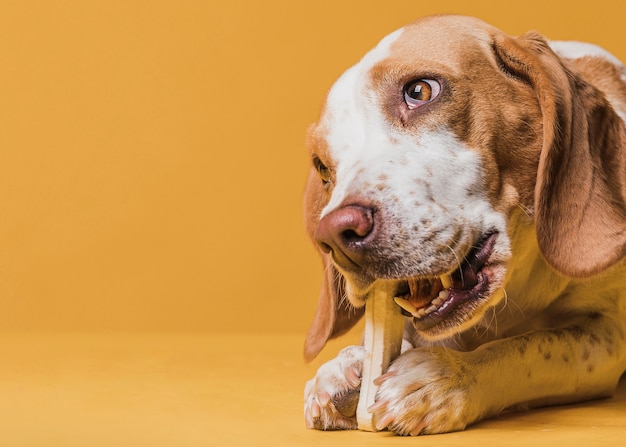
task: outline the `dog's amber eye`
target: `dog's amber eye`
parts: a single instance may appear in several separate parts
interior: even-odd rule
[[[313,164],[319,175],[323,183],[326,184],[330,182],[331,178],[331,172],[329,168],[325,165],[322,162],[317,156],[313,156]]]
[[[437,97],[441,90],[441,86],[437,81],[430,79],[418,79],[410,82],[404,87],[404,99],[409,109],[415,109],[421,106]]]

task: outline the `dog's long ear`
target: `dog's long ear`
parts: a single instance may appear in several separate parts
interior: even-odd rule
[[[305,361],[311,361],[316,357],[326,344],[329,339],[337,337],[345,333],[357,323],[363,314],[364,308],[354,308],[344,297],[344,278],[327,259],[327,254],[324,258],[324,274],[316,313],[306,338],[304,350]]]
[[[620,261],[626,254],[626,127],[603,93],[589,83],[570,65],[558,57],[539,34],[531,32],[516,40],[510,39],[498,43],[501,59],[515,68],[535,89],[543,117],[543,147],[540,155],[535,193],[535,212],[538,244],[547,262],[558,272],[571,277],[587,277],[602,271]]]
[[[336,269],[330,260],[330,255],[318,250],[322,258],[324,270],[317,311],[306,338],[304,350],[304,356],[307,361],[313,360],[323,348],[329,339],[339,336],[346,332],[357,323],[364,313],[364,309],[355,309],[345,298],[345,281],[343,277]],[[311,170],[308,180],[304,199],[305,221],[308,234],[314,240],[315,229],[319,221],[319,217],[327,199],[319,178],[315,171]]]

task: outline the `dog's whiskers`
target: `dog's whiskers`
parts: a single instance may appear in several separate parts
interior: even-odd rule
[[[532,219],[533,215],[533,213],[532,209],[520,203],[518,203],[517,206],[520,210],[521,209],[524,214],[527,218]]]

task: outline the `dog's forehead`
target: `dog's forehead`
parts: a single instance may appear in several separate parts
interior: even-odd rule
[[[423,64],[427,69],[429,64],[437,64],[446,66],[453,69],[459,66],[466,58],[475,56],[477,52],[489,52],[494,35],[502,32],[492,26],[478,19],[470,17],[449,15],[441,15],[422,18],[388,35],[372,50],[363,57],[359,64],[362,71],[369,71],[381,62],[392,61],[402,64]]]
[[[404,27],[402,32],[390,47],[389,57],[395,60],[418,61],[423,63],[438,62],[454,67],[465,58],[477,51],[488,50],[492,40],[492,36],[499,31],[495,28],[478,19],[461,16],[433,16],[420,19]]]
[[[345,132],[336,133],[337,129],[351,129],[350,137],[352,144],[357,143],[354,139],[367,134],[368,122],[368,112],[373,112],[376,101],[376,92],[372,90],[371,74],[374,67],[390,57],[392,46],[404,32],[404,27],[384,37],[377,46],[366,54],[358,63],[345,71],[333,85],[328,93],[319,121],[309,131],[309,141],[311,146],[322,155],[332,156],[328,153],[331,146],[338,147],[347,144],[344,138]]]
[[[460,16],[435,16],[418,20],[390,34],[383,39],[354,66],[347,70],[335,83],[329,93],[320,119],[315,129],[315,135],[328,137],[334,126],[343,126],[349,122],[352,133],[352,137],[365,134],[373,121],[366,116],[376,109],[380,110],[377,104],[380,84],[394,77],[401,78],[406,72],[419,73],[442,72],[449,76],[456,76],[462,74],[468,59],[477,57],[478,53],[489,54],[494,34],[500,31],[478,19]]]

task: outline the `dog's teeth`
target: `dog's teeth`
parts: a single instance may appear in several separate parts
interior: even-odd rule
[[[449,290],[443,290],[439,292],[438,297],[432,300],[430,304],[435,306],[438,307],[442,305],[448,298],[450,294]]]
[[[394,300],[398,306],[399,306],[406,311],[414,315],[417,311],[417,309],[409,300],[398,297],[395,297]]]
[[[441,305],[445,300],[440,297],[442,296],[438,296],[438,297],[432,300],[430,304],[433,305],[437,306],[437,307]]]
[[[433,311],[437,310],[438,307],[435,305],[431,305],[431,306],[426,309],[425,308],[425,313],[428,314],[432,313]]]
[[[419,308],[419,309],[407,299],[399,297],[393,297],[396,304],[416,318],[421,318],[433,312],[439,308],[445,301],[449,295],[449,291],[445,290],[440,292],[438,297],[431,301],[429,307]]]
[[[450,274],[445,274],[440,277],[440,279],[444,289],[448,289],[452,287],[452,279]]]

